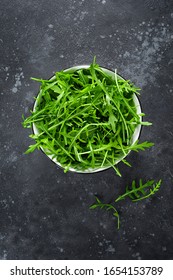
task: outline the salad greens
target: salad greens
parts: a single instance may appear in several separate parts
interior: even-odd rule
[[[42,84],[33,109],[28,117],[23,117],[23,126],[26,128],[34,128],[34,133],[29,136],[36,142],[27,149],[26,154],[33,152],[36,149],[41,149],[49,156],[63,167],[65,172],[72,168],[77,171],[91,171],[112,167],[118,176],[122,176],[116,164],[121,161],[128,166],[132,166],[125,158],[130,151],[142,151],[153,146],[154,144],[146,141],[140,144],[138,140],[134,143],[133,136],[138,126],[143,125],[151,125],[151,123],[142,121],[142,117],[145,113],[138,113],[135,101],[135,94],[139,94],[140,89],[136,87],[128,80],[122,79],[115,71],[114,76],[110,76],[106,71],[97,64],[94,57],[94,60],[88,68],[83,68],[72,71],[64,71],[56,72],[54,76],[48,80],[33,78],[32,79]],[[153,180],[149,180],[144,184],[140,178],[138,185],[133,179],[131,186],[126,188],[125,193],[117,197],[114,202],[115,206],[110,203],[102,203],[97,196],[96,201],[89,209],[94,209],[98,208],[113,212],[113,216],[117,218],[117,227],[119,230],[120,224],[120,216],[116,208],[118,202],[128,197],[134,202],[148,198],[155,194],[159,189],[161,184],[161,179],[156,184]]]
[[[127,185],[125,193],[119,196],[118,197],[114,202],[115,204],[120,201],[126,199],[124,198],[128,197],[134,202],[135,202],[148,198],[156,193],[160,188],[162,180],[160,180],[156,183],[154,183],[154,180],[149,180],[144,184],[142,183],[142,179],[139,180],[139,185],[137,188],[136,183],[133,179],[131,186],[129,188]],[[106,203],[108,204],[102,203],[96,196],[96,203],[92,204],[90,207],[90,209],[95,209],[97,208],[109,210],[113,210],[113,217],[114,215],[117,219],[117,227],[119,230],[120,226],[120,217],[117,209],[110,203]]]
[[[76,170],[83,171],[94,169],[105,168],[112,166],[115,170],[118,176],[122,176],[115,164],[122,159],[125,164],[130,165],[124,158],[130,151],[135,151],[144,150],[154,144],[146,141],[142,143],[132,142],[132,137],[137,126],[140,125],[152,125],[148,122],[142,122],[141,118],[144,114],[138,114],[136,108],[134,101],[134,94],[139,94],[139,88],[137,88],[128,80],[124,80],[115,73],[114,78],[105,73],[101,67],[94,60],[88,69],[81,69],[77,70],[72,73],[63,71],[56,72],[52,79],[46,80],[34,78],[32,79],[41,83],[40,91],[36,100],[36,105],[28,118],[23,118],[23,126],[30,129],[34,124],[38,130],[38,134],[31,134],[30,136],[36,144],[30,145],[26,153],[30,153],[37,149],[43,149],[46,154],[52,156],[67,172],[71,167]]]

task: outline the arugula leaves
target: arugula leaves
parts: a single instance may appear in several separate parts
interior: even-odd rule
[[[79,69],[72,72],[62,71],[56,72],[52,79],[48,80],[43,79],[31,78],[34,80],[41,83],[40,91],[36,99],[36,104],[29,117],[22,116],[24,128],[31,128],[34,124],[38,132],[29,136],[36,142],[27,149],[26,154],[33,152],[36,149],[43,149],[45,153],[54,159],[63,166],[66,173],[70,168],[80,171],[97,170],[101,168],[107,168],[111,166],[115,171],[117,175],[121,177],[121,173],[116,164],[121,161],[128,166],[132,166],[125,158],[130,151],[140,152],[155,145],[151,142],[146,141],[142,143],[133,141],[134,131],[140,126],[149,126],[153,124],[142,120],[143,113],[138,113],[135,103],[135,94],[139,94],[140,89],[134,86],[130,81],[122,79],[115,70],[114,78],[108,75],[96,62],[95,58],[88,69]],[[142,179],[140,179],[138,185],[134,180],[129,188],[127,185],[125,193],[119,196],[114,202],[116,204],[120,201],[129,198],[134,202],[149,198],[157,192],[162,184],[160,179],[156,184],[152,179],[143,184]],[[96,203],[90,206],[90,210],[98,208],[112,211],[113,216],[117,218],[117,227],[119,230],[120,224],[120,217],[116,208],[111,204],[102,203],[96,196]]]
[[[135,151],[144,150],[151,147],[154,144],[149,142],[138,143],[138,141],[132,143],[133,134],[138,125],[150,125],[151,123],[140,121],[143,114],[138,114],[134,101],[134,93],[138,94],[139,89],[134,86],[130,81],[126,81],[119,77],[116,73],[114,78],[110,77],[94,60],[88,69],[80,69],[69,73],[64,71],[56,72],[54,78],[47,80],[31,78],[41,84],[39,95],[37,96],[35,108],[28,117],[23,119],[23,126],[30,129],[34,124],[39,132],[36,138],[32,137],[35,143],[29,147],[26,153],[30,153],[37,149],[42,148],[46,154],[51,155],[64,167],[66,172],[70,167],[76,170],[84,171],[93,169],[106,168],[112,166],[119,177],[121,173],[115,164],[126,156],[131,151]],[[123,160],[124,163],[128,165],[127,161]]]
[[[119,196],[118,197],[114,202],[115,204],[120,201],[123,200],[128,197],[134,202],[140,201],[144,199],[146,199],[155,194],[160,188],[162,181],[163,180],[160,180],[156,183],[154,183],[154,180],[148,180],[144,185],[141,178],[139,181],[139,186],[136,186],[136,184],[135,180],[133,180],[131,185],[129,188],[127,185],[125,193]],[[110,203],[111,204],[102,203],[96,196],[96,203],[92,204],[90,207],[90,209],[95,209],[97,208],[109,210],[113,210],[113,214],[117,219],[117,227],[119,230],[120,226],[120,216],[117,209]]]

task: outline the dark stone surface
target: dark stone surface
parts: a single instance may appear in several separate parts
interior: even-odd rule
[[[173,169],[173,112],[172,108],[173,102],[173,2],[158,0],[107,0],[87,1],[61,0],[55,1],[1,0],[0,19],[0,39],[1,59],[0,72],[1,80],[0,103],[1,116],[0,179],[0,259],[173,259]],[[133,81],[142,88],[140,98],[143,109],[147,116],[146,120],[153,122],[153,127],[143,128],[141,140],[155,141],[155,146],[150,150],[136,154],[132,152],[128,158],[134,167],[124,167],[121,163],[119,167],[123,174],[122,178],[117,177],[112,169],[92,175],[85,175],[70,173],[64,174],[62,170],[57,167],[42,153],[37,151],[29,155],[23,155],[31,141],[28,137],[30,131],[22,128],[21,123],[21,114],[27,114],[31,108],[38,89],[38,84],[30,80],[30,76],[46,78],[50,77],[55,71],[75,65],[92,63],[93,55],[97,55],[97,62],[103,66],[113,69],[117,68],[119,73]],[[163,179],[162,187],[154,198],[138,203],[132,203],[128,199],[120,203],[118,208],[121,215],[121,228],[117,232],[115,220],[109,213],[102,211],[92,211],[87,208],[94,202],[94,194],[98,194],[105,202],[112,202],[117,194],[122,193],[131,180],[140,178],[147,179]]]

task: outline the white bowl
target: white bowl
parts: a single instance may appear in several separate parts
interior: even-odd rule
[[[93,173],[105,170],[111,167],[112,166],[106,166],[108,167],[95,168],[91,168],[81,171],[83,170],[78,170],[70,167],[69,170],[70,171],[80,173]],[[75,66],[64,70],[64,72],[72,73],[77,70],[82,69],[88,69],[90,65],[78,65],[80,66]],[[131,141],[133,145],[138,139],[140,134],[141,129],[141,125],[139,124],[136,128],[133,135]],[[141,107],[138,99],[136,95],[137,94],[133,94],[133,100],[136,107],[137,114],[141,114]],[[48,155],[46,154],[46,150],[43,148],[40,149],[56,164],[60,167],[64,168],[54,157],[53,159],[53,155]],[[105,73],[109,75],[114,79],[115,79],[115,74],[114,72],[103,67],[100,68],[105,72]],[[33,130],[35,135],[39,134],[39,132],[35,124],[33,122]],[[116,160],[115,164],[119,163],[119,162],[127,156],[130,152],[130,150],[127,155],[123,155],[117,160]],[[34,104],[33,110],[34,112],[36,108],[38,103],[38,98],[37,98]],[[119,74],[118,77],[124,80]],[[141,122],[142,118],[140,115],[140,120]],[[40,92],[39,92],[37,97],[39,96]],[[53,76],[51,79],[52,79],[55,77]]]

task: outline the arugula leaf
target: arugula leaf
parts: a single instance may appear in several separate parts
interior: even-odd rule
[[[126,165],[130,167],[132,167],[132,166],[127,160],[123,159],[122,158],[122,162]]]
[[[121,228],[120,227],[120,219],[119,214],[115,207],[111,204],[106,204],[101,202],[98,198],[99,197],[95,197],[97,202],[90,206],[90,209],[94,209],[98,208],[108,210],[106,211],[113,210],[113,217],[114,215],[117,219],[117,229]]]
[[[154,180],[148,180],[144,185],[141,178],[139,181],[139,186],[136,186],[136,183],[134,179],[132,182],[132,183],[131,187],[126,186],[126,192],[122,195],[121,195],[114,201],[117,202],[123,200],[127,197],[128,197],[134,202],[148,198],[156,193],[159,189],[161,185],[162,180],[160,180],[156,183],[154,185]]]
[[[130,146],[124,149],[127,150],[132,150],[138,152],[140,150],[144,151],[144,150],[153,146],[154,146],[154,143],[146,141],[142,143],[141,142],[140,144],[138,139],[135,143]]]
[[[28,154],[32,152],[37,148],[39,148],[39,143],[35,143],[37,144],[30,145],[29,147],[25,152],[25,154]]]

